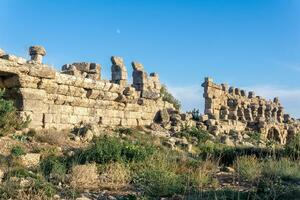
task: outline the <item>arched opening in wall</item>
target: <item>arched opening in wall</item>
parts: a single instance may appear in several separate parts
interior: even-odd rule
[[[271,127],[268,131],[267,135],[267,139],[270,140],[280,143],[281,143],[280,134],[277,128],[273,127]]]
[[[20,85],[20,79],[18,75],[13,73],[5,72],[0,71],[0,90],[3,91],[4,89],[4,93],[3,98],[7,100],[12,100],[17,108],[18,110],[21,106],[22,102],[22,96],[21,98],[19,91],[18,93],[18,89]]]

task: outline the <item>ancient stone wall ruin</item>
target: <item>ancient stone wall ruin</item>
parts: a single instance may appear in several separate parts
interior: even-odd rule
[[[201,85],[204,87],[205,109],[204,114],[201,121],[205,121],[209,131],[217,134],[221,132],[224,133],[228,133],[232,130],[243,132],[244,131],[256,131],[262,133],[263,137],[276,140],[283,144],[300,129],[298,121],[292,118],[288,114],[284,114],[284,110],[280,103],[279,99],[277,97],[272,100],[267,100],[259,96],[256,96],[254,92],[247,92],[238,88],[230,87],[226,84],[217,85],[211,78],[206,78],[204,83]]]
[[[264,138],[273,139],[283,144],[296,133],[300,131],[300,122],[286,114],[277,97],[271,101],[255,95],[254,92],[249,92],[223,84],[219,85],[215,83],[210,78],[206,78],[203,84],[204,89],[205,107],[204,115],[201,115],[199,120],[194,120],[191,113],[182,114],[174,109],[173,105],[163,100],[160,93],[161,86],[158,75],[154,73],[148,74],[144,69],[143,65],[138,62],[131,62],[133,70],[132,76],[133,84],[128,83],[128,74],[123,59],[115,56],[111,57],[111,80],[102,80],[101,75],[101,64],[82,62],[63,65],[62,71],[58,72],[42,62],[43,58],[46,54],[46,50],[39,46],[33,46],[28,50],[32,60],[28,60],[7,53],[0,49],[0,88],[6,88],[6,98],[13,100],[21,117],[29,116],[31,120],[30,127],[35,128],[54,128],[61,129],[72,128],[81,123],[87,123],[93,125],[113,127],[118,126],[128,127],[143,126],[149,126],[153,129],[172,133],[180,131],[182,127],[193,126],[207,130],[215,135],[222,133],[228,134],[233,131],[241,133],[249,131],[260,132]]]
[[[160,96],[160,82],[157,74],[153,73],[148,76],[144,70],[142,65],[135,62],[132,63],[133,70],[133,83],[132,85],[127,82],[127,71],[122,58],[116,57],[111,58],[112,64],[111,68],[112,76],[112,81],[101,80],[101,66],[96,63],[89,63],[83,62],[64,65],[61,72],[57,72],[49,66],[42,63],[43,56],[46,54],[45,48],[38,46],[32,46],[29,51],[32,60],[27,61],[23,58],[8,54],[1,50],[0,53],[0,88],[6,88],[8,98],[13,100],[22,117],[29,116],[31,119],[30,127],[37,128],[49,128],[54,127],[60,129],[71,128],[82,122],[104,126],[121,126],[128,127],[150,125],[153,121],[158,111],[167,108],[173,108],[173,105],[162,100]]]

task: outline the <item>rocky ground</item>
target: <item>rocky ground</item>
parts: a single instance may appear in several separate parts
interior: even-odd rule
[[[284,147],[270,141],[260,139],[258,133],[240,133],[232,132],[227,135],[216,136],[195,128],[182,128],[177,132],[171,131],[158,124],[153,124],[147,128],[130,129],[122,128],[112,130],[100,128],[82,124],[73,130],[57,131],[53,130],[43,131],[24,130],[0,138],[0,150],[1,154],[0,177],[2,181],[0,192],[0,199],[76,199],[80,200],[91,199],[200,199],[211,199],[213,195],[217,195],[221,199],[235,197],[238,193],[258,200],[254,194],[258,193],[261,182],[267,181],[261,178],[264,171],[261,167],[272,161],[272,155],[285,164],[288,172],[279,172],[287,177],[294,176],[291,181],[287,178],[280,181],[279,188],[274,186],[273,190],[287,190],[285,186],[298,195],[300,185],[299,162],[298,158],[288,158],[290,161],[281,160],[286,158]],[[237,163],[240,157],[247,160],[240,163],[244,167],[240,169]],[[273,171],[276,164],[268,165]],[[115,154],[120,151],[121,158]],[[115,139],[106,141],[106,137]],[[149,182],[143,179],[149,176]],[[79,151],[81,152],[80,157],[76,157]],[[188,182],[178,185],[183,180]],[[275,194],[268,192],[269,197]],[[281,199],[279,194],[275,199]],[[253,181],[251,176],[256,177]]]

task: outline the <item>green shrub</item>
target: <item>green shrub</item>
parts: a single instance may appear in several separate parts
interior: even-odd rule
[[[22,149],[24,148],[20,146],[16,146],[11,149],[11,154],[12,156],[19,157],[26,154],[24,149]]]
[[[124,160],[127,161],[142,161],[146,159],[146,157],[150,156],[151,155],[155,152],[155,147],[151,145],[144,145],[136,144],[128,142],[125,142],[122,147],[121,155]]]
[[[257,190],[255,195],[256,199],[267,199],[286,200],[298,200],[300,195],[300,187],[298,186],[293,184],[283,183],[281,179],[277,178],[273,179],[275,178],[270,179],[269,177],[265,177],[265,178],[260,179],[257,187]]]
[[[263,172],[264,176],[270,177],[272,179],[276,179],[281,178],[279,179],[285,180],[300,181],[300,162],[298,161],[293,161],[289,159],[285,158],[282,158],[278,160],[266,160],[264,163],[263,168]]]
[[[171,196],[175,194],[182,194],[188,186],[187,177],[186,170],[181,169],[180,165],[182,162],[178,160],[180,158],[178,152],[163,151],[163,150],[152,155],[143,162],[135,163],[132,165],[133,179],[133,183],[137,188],[142,190],[145,196],[151,199],[157,199],[160,197]]]
[[[74,159],[81,163],[81,164],[95,162],[98,164],[104,164],[110,162],[125,161],[123,162],[140,161],[146,159],[146,157],[153,154],[155,150],[155,146],[145,144],[135,143],[131,141],[123,141],[118,138],[106,137],[102,137],[95,140],[94,144],[93,144],[85,150],[79,153]]]
[[[11,178],[11,177],[24,178],[32,178],[37,179],[38,177],[37,175],[23,167],[13,167],[15,168],[10,169],[6,175],[5,179],[7,180]]]
[[[78,155],[78,161],[82,164],[88,163],[91,162],[95,162],[99,164],[102,164],[110,162],[115,162],[121,160],[121,156],[122,148],[121,140],[117,138],[107,137],[102,137],[96,139],[93,145],[92,145]]]
[[[200,119],[200,113],[199,109],[194,109],[191,111],[192,117],[192,119],[196,121],[199,121]]]
[[[261,175],[262,167],[260,163],[256,157],[254,156],[245,156],[241,157],[238,157],[235,162],[234,165],[235,170],[236,170],[241,177],[252,182],[256,181]]]
[[[51,156],[48,157],[42,160],[40,164],[40,167],[45,177],[49,179],[52,178],[58,179],[59,180],[63,180],[67,171],[67,164],[64,158],[59,157],[51,155]]]
[[[196,189],[202,189],[210,185],[216,185],[217,181],[214,177],[215,174],[218,170],[218,163],[214,161],[206,160],[207,161],[202,161],[195,167],[187,166],[187,167],[189,171],[189,178],[191,182],[190,185]]]
[[[182,194],[185,188],[183,177],[165,169],[153,168],[149,168],[141,171],[139,173],[135,178],[134,181],[135,186],[142,190],[147,196],[154,198],[171,196],[175,194]]]
[[[166,101],[174,105],[174,108],[178,110],[181,108],[181,102],[172,95],[167,89],[165,85],[164,84],[161,88],[161,89],[160,93],[163,100],[164,101]]]
[[[200,144],[204,143],[209,140],[211,139],[211,138],[208,132],[206,131],[200,130],[195,127],[189,127],[191,128],[186,128],[181,131],[175,135],[178,135],[180,137],[186,137],[188,139],[192,137],[194,137],[198,139],[198,143]]]
[[[245,133],[249,136],[248,140],[247,138],[246,141],[253,143],[257,145],[260,143],[261,139],[261,133],[257,132],[247,132],[249,133]]]
[[[300,133],[297,133],[293,138],[291,138],[290,142],[289,140],[285,147],[285,151],[287,156],[291,157],[292,159],[296,159],[300,158]]]

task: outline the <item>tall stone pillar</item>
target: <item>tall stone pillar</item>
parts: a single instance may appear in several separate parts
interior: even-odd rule
[[[127,70],[124,64],[124,62],[122,58],[120,57],[113,56],[111,57],[112,67],[111,65],[112,81],[111,79],[112,83],[114,83],[119,84],[123,86],[126,86],[127,82]]]
[[[282,123],[284,120],[284,108],[283,107],[279,107],[279,110],[277,112],[277,119],[279,123]]]
[[[31,46],[29,49],[29,53],[31,57],[31,61],[33,61],[39,64],[41,64],[43,59],[43,56],[47,55],[46,54],[46,49],[45,51],[44,47],[40,46]]]
[[[249,121],[253,121],[252,111],[250,107],[251,106],[247,106],[247,108],[245,110],[245,118]]]
[[[133,87],[135,87],[137,91],[142,91],[147,89],[148,81],[148,75],[144,70],[144,68],[142,64],[137,62],[132,62],[133,71],[132,75],[133,79]]]
[[[278,108],[276,107],[274,107],[272,111],[272,117],[274,121],[277,121],[277,116]]]
[[[252,104],[251,106],[252,116],[254,120],[256,120],[258,116],[258,108],[259,106],[255,104]]]

